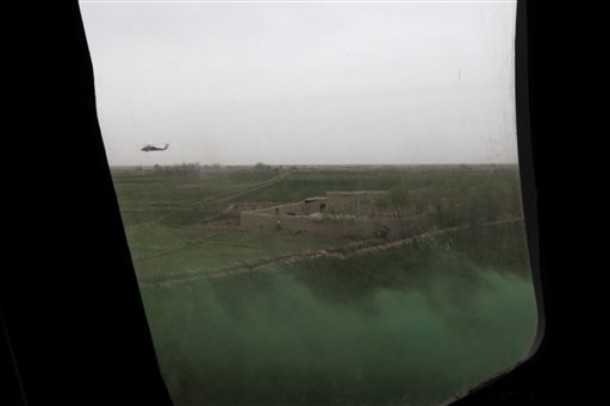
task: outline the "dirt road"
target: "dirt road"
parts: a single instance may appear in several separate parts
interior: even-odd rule
[[[143,284],[157,284],[180,283],[202,278],[216,278],[239,275],[254,272],[266,272],[271,265],[287,265],[314,260],[321,258],[329,258],[342,260],[375,253],[402,246],[407,246],[432,239],[437,236],[470,228],[470,224],[438,230],[434,230],[412,237],[388,242],[380,239],[375,239],[360,241],[344,246],[315,250],[280,256],[259,258],[253,261],[213,270],[196,269],[180,274],[169,274],[149,280],[139,280]],[[483,223],[482,226],[489,226],[505,224],[521,221],[521,217]]]

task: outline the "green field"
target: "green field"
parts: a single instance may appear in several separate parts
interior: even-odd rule
[[[192,275],[200,275],[251,262],[255,262],[257,259],[273,257],[310,250],[320,249],[331,246],[337,246],[346,243],[336,239],[323,237],[290,236],[269,234],[263,238],[259,235],[246,233],[230,229],[218,230],[210,230],[203,227],[170,227],[148,223],[129,227],[128,232],[133,259],[141,281],[152,281],[174,276],[181,277]]]
[[[492,219],[499,213],[520,217],[519,193],[516,167],[457,167],[350,169],[332,169],[226,168],[170,167],[158,170],[115,170],[113,175],[125,227],[137,272],[142,281],[148,281],[204,273],[230,267],[264,258],[349,244],[353,241],[328,237],[260,235],[244,233],[238,225],[238,210],[226,212],[237,205],[260,203],[274,204],[296,202],[311,196],[322,195],[329,191],[372,190],[389,190],[404,194],[400,204],[406,208],[450,199],[456,207],[455,212],[469,211],[468,216],[478,219]],[[452,210],[439,214],[438,227],[457,225]]]
[[[262,185],[264,189],[284,188],[282,180],[287,174],[269,170],[259,171],[249,170],[203,171],[171,169],[164,171],[114,171],[114,180],[132,256],[139,278],[143,281],[162,279],[173,276],[183,276],[214,271],[264,257],[283,255],[290,253],[341,245],[347,242],[325,237],[306,237],[292,236],[288,238],[271,234],[264,237],[242,232],[238,226],[235,214],[219,218],[230,205],[240,200],[244,193],[254,193]]]
[[[162,372],[176,405],[277,405],[298,404],[321,405],[435,404],[512,366],[526,354],[533,341],[537,324],[536,305],[531,281],[520,202],[517,168],[508,166],[456,167],[330,168],[276,167],[232,168],[181,166],[167,168],[114,170],[113,175],[128,238]],[[358,255],[344,248],[367,243],[348,238],[249,232],[239,227],[239,207],[294,202],[331,191],[388,190],[396,208],[405,212],[443,205],[443,209],[432,216],[435,234],[395,246],[386,241],[370,243],[378,249]],[[345,255],[301,256],[322,251]],[[299,261],[284,260],[299,256]]]
[[[198,224],[221,212],[226,205],[225,203],[241,193],[257,187],[278,177],[277,173],[269,171],[248,171],[244,170],[228,171],[211,171],[207,172],[179,167],[163,170],[114,170],[113,175],[115,187],[120,202],[124,222],[127,227],[145,222],[170,226],[177,226]]]

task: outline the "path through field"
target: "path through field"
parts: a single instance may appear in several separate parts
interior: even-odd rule
[[[194,269],[178,275],[170,273],[161,277],[157,276],[152,280],[140,280],[144,284],[156,284],[179,283],[204,278],[216,278],[239,275],[254,272],[265,272],[273,265],[289,265],[324,258],[330,258],[342,260],[374,253],[402,246],[414,245],[424,241],[428,242],[438,236],[445,234],[467,229],[471,225],[462,225],[443,229],[431,231],[415,236],[389,242],[379,239],[369,239],[338,247],[333,247],[271,257],[265,257],[239,264],[212,270]],[[483,223],[482,226],[491,226],[513,223],[523,220],[522,216],[513,218]]]

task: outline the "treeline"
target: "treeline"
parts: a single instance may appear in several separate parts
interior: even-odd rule
[[[443,228],[467,224],[473,225],[522,216],[521,194],[517,168],[492,168],[455,171],[451,170],[441,171],[422,171],[416,172],[404,171],[399,174],[394,173],[381,179],[379,183],[388,192],[377,196],[357,199],[338,210],[334,210],[332,214],[342,214],[384,217],[390,217],[409,224],[410,220],[418,216],[424,216],[428,218],[427,224],[432,227]]]

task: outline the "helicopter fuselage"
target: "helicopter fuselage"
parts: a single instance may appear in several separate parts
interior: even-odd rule
[[[156,151],[163,151],[168,149],[169,145],[170,144],[166,144],[163,148],[157,147],[153,145],[147,145],[142,148],[141,147],[141,151],[147,152]]]

